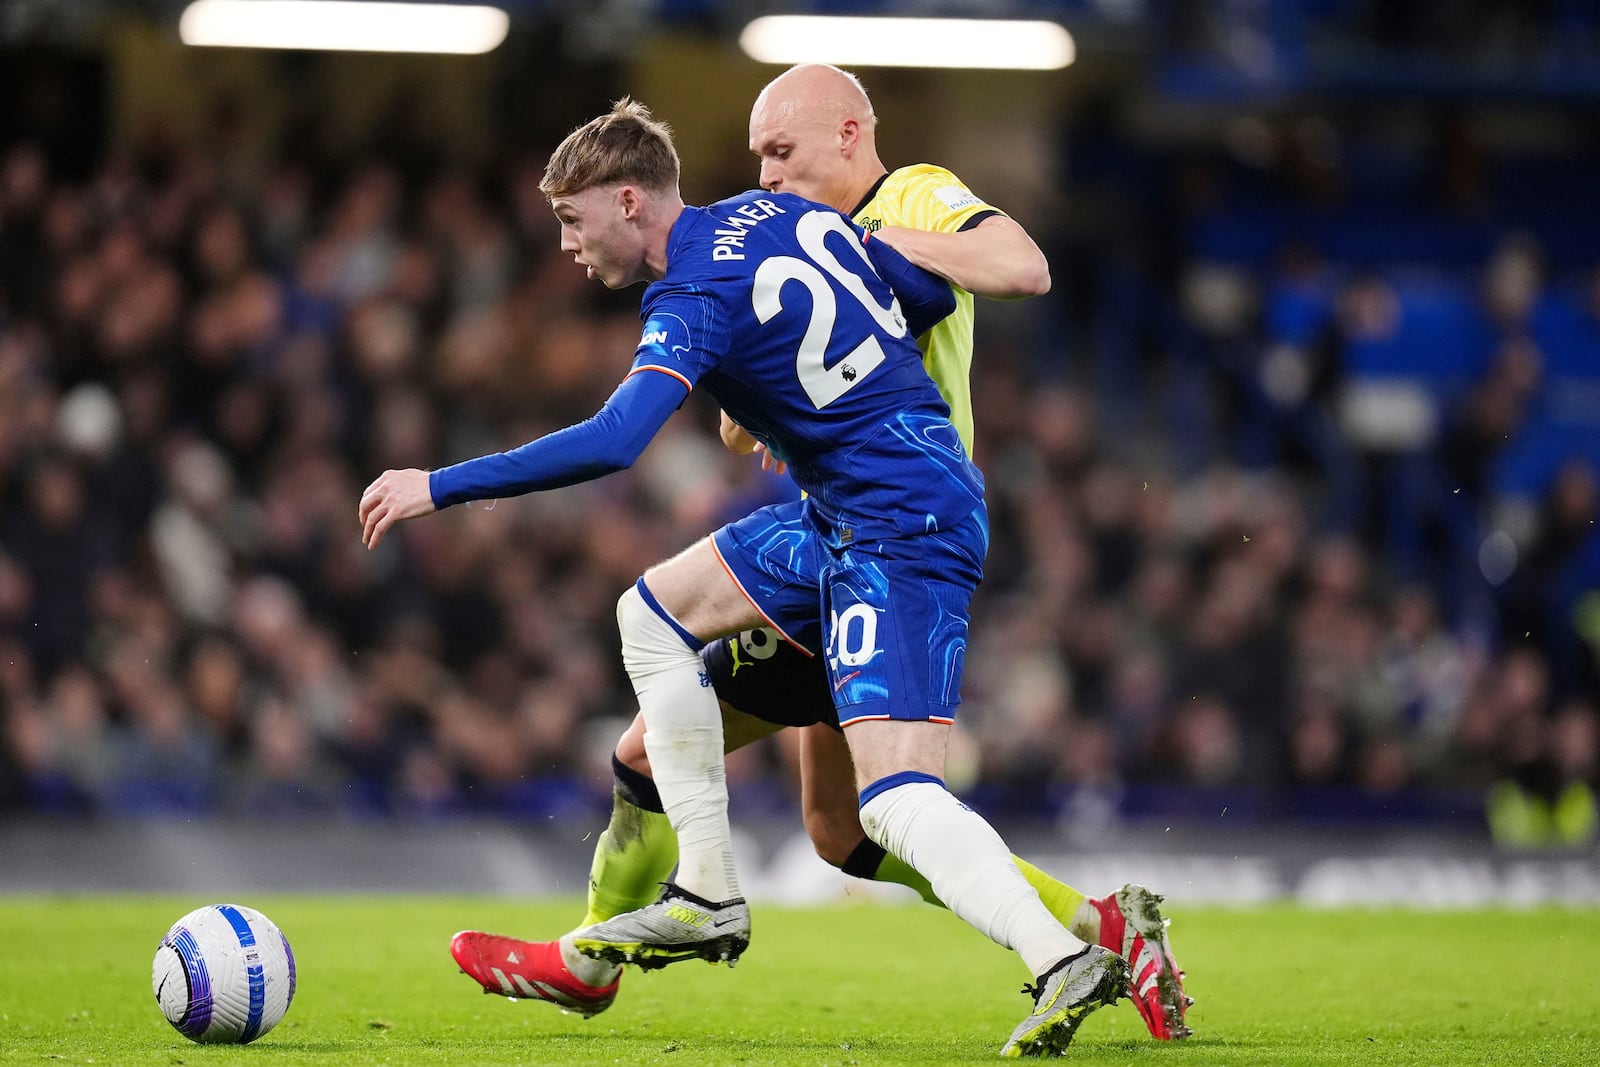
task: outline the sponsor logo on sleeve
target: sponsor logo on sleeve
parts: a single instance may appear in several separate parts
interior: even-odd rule
[[[692,349],[692,343],[687,325],[679,316],[671,314],[660,314],[651,317],[645,324],[638,347],[643,348],[649,347],[658,349],[674,357],[681,358],[681,353]]]
[[[948,185],[935,190],[935,195],[952,211],[957,211],[970,207],[979,205],[983,202],[964,187],[959,185]]]

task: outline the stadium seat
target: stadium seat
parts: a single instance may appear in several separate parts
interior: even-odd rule
[[[1278,279],[1272,284],[1264,300],[1263,314],[1268,343],[1284,343],[1305,346],[1313,343],[1332,317],[1337,285],[1331,277],[1319,277],[1305,281]]]
[[[1443,402],[1458,396],[1482,373],[1492,355],[1495,339],[1470,290],[1465,286],[1426,276],[1400,276],[1391,281],[1400,305],[1399,325],[1389,337],[1351,340],[1345,348],[1345,372],[1353,377],[1385,379],[1402,378],[1416,380]]]
[[[1502,455],[1495,465],[1491,483],[1498,494],[1512,497],[1537,498],[1545,494],[1558,470],[1571,458],[1583,457],[1600,468],[1600,425],[1542,421],[1532,425]]]
[[[1582,305],[1582,293],[1563,293],[1544,300],[1533,315],[1530,331],[1543,356],[1545,382],[1540,405],[1542,416],[1549,421],[1579,425],[1600,425],[1600,321]]]

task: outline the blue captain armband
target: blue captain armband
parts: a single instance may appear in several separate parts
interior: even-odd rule
[[[687,395],[687,383],[677,375],[642,368],[625,378],[595,417],[544,436],[515,449],[469,460],[430,472],[429,487],[436,508],[442,509],[468,501],[505,497],[566,486],[593,479],[630,467]]]

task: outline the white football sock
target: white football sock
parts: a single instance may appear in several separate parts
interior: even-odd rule
[[[694,639],[656,604],[641,581],[618,600],[618,617],[624,660],[646,723],[644,742],[654,780],[665,811],[678,838],[679,864],[675,882],[682,888],[715,904],[741,896],[733,857],[725,772],[721,712]]]
[[[899,775],[882,781],[888,787],[874,793],[874,785],[863,792],[870,795],[860,810],[862,824],[870,838],[921,873],[949,909],[997,943],[1017,951],[1033,976],[1041,975],[1060,960],[1086,947],[1051,915],[1011,859],[1010,852],[998,833],[981,817],[948,792],[936,779],[918,774],[899,784],[891,784]]]

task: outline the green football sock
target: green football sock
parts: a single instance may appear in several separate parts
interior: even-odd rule
[[[1071,930],[1079,908],[1087,898],[1084,893],[1050,876],[1027,861],[1013,855],[1013,860],[1025,878],[1039,894],[1045,906],[1055,918]]]
[[[843,867],[845,873],[874,880],[904,885],[914,890],[928,903],[944,907],[927,880],[915,870],[868,839],[864,839]],[[1025,878],[1039,894],[1046,908],[1064,925],[1070,927],[1079,908],[1086,899],[1086,895],[1047,874],[1021,858],[1013,856],[1013,860]]]
[[[582,924],[586,926],[640,908],[658,898],[661,884],[669,879],[678,859],[678,840],[666,814],[659,809],[659,798],[648,778],[624,767],[618,772],[610,823],[597,842],[591,867],[587,899],[588,909]],[[650,810],[652,800],[658,810]]]
[[[915,890],[926,902],[941,907],[945,906],[934,892],[929,881],[908,865],[892,854],[885,852],[876,871],[873,876],[873,880],[900,884]]]

